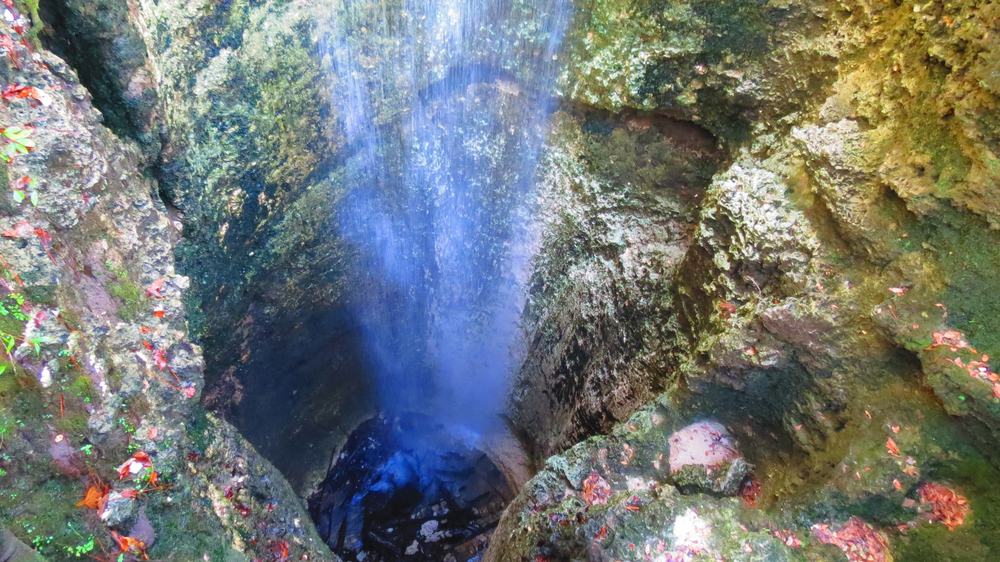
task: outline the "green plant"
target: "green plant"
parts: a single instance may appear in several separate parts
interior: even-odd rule
[[[128,434],[134,434],[137,430],[134,424],[133,424],[127,419],[123,417],[119,417],[117,420],[117,424]]]
[[[19,321],[27,321],[28,317],[20,310],[26,301],[24,295],[17,293],[11,293],[2,300],[0,300],[0,316],[10,316]]]
[[[66,526],[74,535],[80,539],[80,542],[74,545],[64,546],[65,553],[76,558],[80,558],[94,551],[96,546],[96,540],[94,535],[90,535],[86,537],[79,533],[71,523],[67,523]]]
[[[37,181],[29,176],[24,176],[16,180],[12,195],[15,202],[19,204],[28,199],[33,206],[37,206],[39,201],[37,187]]]
[[[11,126],[6,128],[0,129],[0,136],[6,142],[0,154],[5,162],[12,162],[16,156],[28,153],[36,147],[34,140],[30,138],[34,130],[30,127]]]

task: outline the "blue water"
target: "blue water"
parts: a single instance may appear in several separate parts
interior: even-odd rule
[[[334,102],[334,115],[352,153],[345,163],[346,196],[336,211],[338,232],[357,254],[354,314],[363,328],[367,359],[383,411],[421,411],[476,430],[492,428],[504,410],[511,374],[521,359],[523,345],[519,323],[526,296],[526,285],[535,248],[533,209],[536,175],[552,105],[561,42],[571,14],[571,0],[399,0],[395,1],[345,0],[334,5],[324,44]]]

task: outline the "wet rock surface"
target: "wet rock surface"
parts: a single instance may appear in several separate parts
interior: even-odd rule
[[[308,502],[320,535],[345,560],[393,561],[398,560],[455,561],[462,562],[476,558],[483,551],[504,507],[514,497],[514,490],[504,474],[487,454],[476,448],[472,434],[463,435],[422,415],[410,414],[394,418],[378,417],[364,423],[353,432],[317,491]]]

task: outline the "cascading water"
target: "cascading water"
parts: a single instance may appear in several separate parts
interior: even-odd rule
[[[477,469],[443,483],[439,475],[456,471],[436,450],[456,438],[470,443],[501,430],[510,374],[520,358],[519,324],[535,242],[531,220],[535,174],[547,127],[561,41],[571,13],[571,0],[341,0],[332,9],[326,48],[337,114],[352,154],[344,163],[345,197],[336,211],[340,235],[357,253],[355,314],[364,331],[368,363],[386,420],[355,445],[395,443],[405,451],[374,457],[345,452],[311,505],[322,532],[335,551],[355,555],[379,541],[385,560],[403,554],[383,543],[392,542],[362,519],[399,503],[399,491],[417,487],[398,508],[418,515],[422,509],[481,509],[483,497],[462,497],[462,484],[477,488],[490,479]],[[359,465],[369,476],[349,478],[357,489],[349,498],[343,494],[344,474],[357,472]],[[436,538],[469,539],[469,534],[442,529]],[[419,411],[421,423],[400,423],[396,416]],[[418,546],[416,555],[431,556],[430,551]]]
[[[345,0],[335,9],[328,47],[334,94],[348,140],[358,151],[346,164],[349,194],[339,211],[341,234],[357,249],[364,287],[356,311],[365,329],[373,369],[386,408],[454,413],[461,423],[482,427],[503,410],[507,377],[516,354],[518,320],[524,300],[524,283],[530,258],[530,194],[548,113],[557,53],[568,14],[568,0],[410,0],[380,2]]]

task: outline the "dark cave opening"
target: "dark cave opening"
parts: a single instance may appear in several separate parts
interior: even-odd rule
[[[409,413],[396,416],[378,416],[363,423],[352,433],[344,447],[333,461],[325,479],[309,500],[309,510],[324,541],[343,559],[349,561],[388,562],[405,558],[411,560],[466,562],[477,558],[483,552],[503,510],[516,493],[514,484],[472,433],[439,422],[420,414]]]

